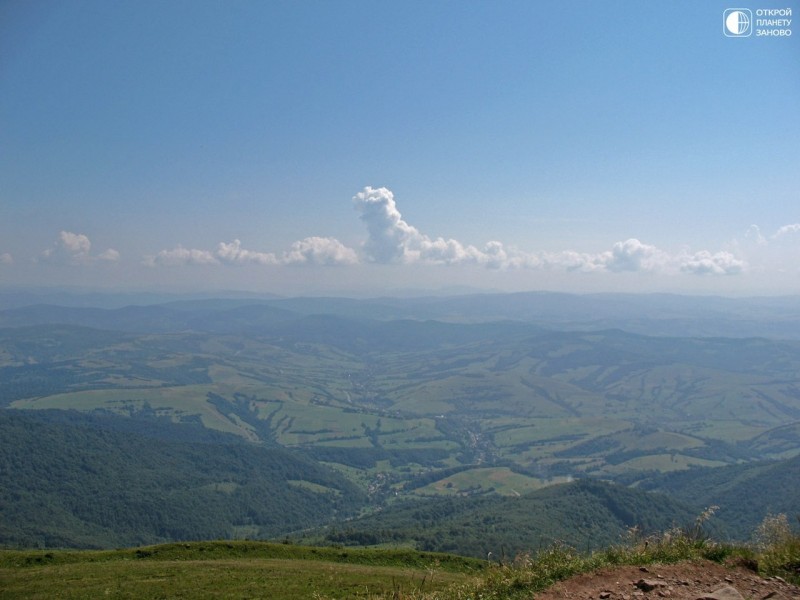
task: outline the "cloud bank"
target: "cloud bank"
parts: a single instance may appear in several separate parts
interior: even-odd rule
[[[282,253],[266,252],[245,248],[239,239],[218,243],[214,249],[185,248],[182,244],[145,257],[144,264],[153,267],[213,266],[217,267],[249,265],[269,267],[298,266],[345,266],[365,263],[419,265],[468,265],[497,270],[552,270],[578,272],[691,274],[701,276],[737,275],[749,269],[746,261],[729,251],[685,250],[673,254],[633,237],[613,244],[609,250],[593,253],[566,250],[558,252],[525,252],[493,239],[479,247],[450,238],[428,236],[405,220],[397,207],[393,193],[385,187],[375,188],[367,186],[352,198],[353,205],[366,229],[366,238],[358,248],[351,248],[332,237],[310,236],[294,242]],[[91,242],[86,235],[62,230],[54,246],[42,252],[35,260],[44,263],[79,265],[119,261],[120,253],[111,248],[93,255]],[[800,233],[800,223],[782,226],[768,240],[756,225],[751,225],[744,236],[751,242],[762,245]],[[13,264],[12,255],[0,253],[0,264]]]
[[[347,247],[335,238],[313,236],[294,242],[289,249],[279,254],[245,249],[238,238],[229,243],[220,242],[214,250],[185,248],[180,245],[145,258],[148,266],[229,265],[290,266],[299,265],[337,266],[363,263],[421,265],[473,265],[490,269],[542,269],[587,272],[636,272],[687,273],[699,275],[736,275],[747,269],[747,262],[726,251],[711,252],[706,250],[691,253],[685,250],[674,255],[634,238],[616,242],[609,250],[598,253],[584,253],[572,250],[533,253],[521,251],[495,240],[478,247],[450,238],[430,237],[403,219],[391,191],[385,187],[375,188],[367,186],[352,198],[353,205],[366,228],[367,237],[358,249]],[[63,242],[72,248],[73,257],[88,253],[88,242],[72,238]],[[776,237],[800,231],[800,225],[782,227]],[[752,226],[749,235],[763,239],[757,227]]]

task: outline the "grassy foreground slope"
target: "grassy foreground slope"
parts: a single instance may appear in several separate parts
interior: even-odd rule
[[[800,583],[800,538],[789,533],[784,519],[765,520],[758,544],[752,547],[721,545],[702,535],[699,519],[691,529],[674,530],[643,539],[635,538],[593,553],[581,553],[560,543],[535,553],[519,555],[512,561],[490,563],[445,555],[408,551],[313,548],[246,542],[193,543],[101,552],[0,551],[0,592],[3,598],[235,598],[251,597],[284,599],[385,598],[412,600],[461,600],[472,598],[503,600],[530,599],[547,588],[574,575],[588,572],[598,591],[612,589],[642,594],[637,585],[619,586],[624,565],[634,565],[637,569],[624,569],[626,580],[662,570],[664,565],[680,563],[672,570],[677,598],[696,598],[708,592],[711,584],[728,583],[751,591],[755,573],[742,571],[743,565],[765,577],[773,577],[758,597],[796,598],[800,588],[786,581]],[[568,596],[568,582],[549,598]],[[739,565],[737,572],[726,568]]]
[[[255,542],[196,542],[110,551],[0,551],[0,597],[34,599],[133,598],[137,599],[174,598],[255,598],[306,599],[315,597],[340,598],[372,598],[397,591],[434,591],[468,581],[485,568],[485,563],[460,557],[408,551],[376,551],[328,548],[311,548]]]

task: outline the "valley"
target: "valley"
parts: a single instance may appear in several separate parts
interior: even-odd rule
[[[791,338],[746,336],[756,322],[766,332],[787,318],[787,310],[757,309],[744,300],[732,313],[750,312],[750,322],[742,331],[731,325],[728,336],[663,336],[663,322],[643,334],[643,315],[653,312],[646,297],[624,299],[633,331],[603,328],[613,307],[602,299],[574,297],[568,309],[585,330],[575,330],[555,315],[554,300],[535,293],[527,298],[538,312],[509,296],[433,300],[268,299],[257,302],[208,300],[105,309],[49,306],[12,307],[0,313],[0,403],[11,414],[43,416],[37,426],[113,430],[115,435],[137,435],[166,441],[185,438],[186,442],[288,452],[331,473],[326,484],[318,477],[289,476],[280,486],[322,498],[349,490],[336,516],[300,517],[296,525],[269,529],[260,517],[228,520],[224,537],[277,536],[413,502],[452,498],[522,498],[576,480],[603,480],[660,491],[662,477],[791,460],[800,454],[800,341]],[[763,515],[739,516],[724,524],[726,535],[742,538]],[[230,493],[244,483],[221,475],[202,484],[215,493]],[[683,323],[704,317],[706,299],[674,311]],[[136,542],[151,543],[173,539],[157,527]],[[669,509],[666,514],[688,520],[688,511]],[[703,510],[691,501],[685,510]],[[622,521],[608,531],[624,529]]]

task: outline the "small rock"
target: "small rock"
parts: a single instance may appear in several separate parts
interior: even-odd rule
[[[640,579],[639,581],[635,583],[636,587],[645,592],[649,592],[657,588],[661,587],[665,587],[664,583],[660,581]]]
[[[695,600],[745,600],[743,596],[734,588],[730,586],[725,586],[714,591],[714,592],[700,596]]]
[[[606,600],[610,598],[611,596],[611,592],[607,591],[604,591],[599,594],[599,599],[602,600]]]

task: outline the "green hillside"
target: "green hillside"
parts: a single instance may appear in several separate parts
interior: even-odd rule
[[[88,417],[46,417],[19,411],[1,410],[0,419],[0,545],[30,547],[114,547],[166,541],[254,537],[276,537],[293,530],[329,522],[349,515],[364,501],[363,494],[352,483],[327,468],[282,449],[261,447],[236,441],[224,443],[169,441],[171,432],[177,440],[184,435],[180,426],[161,424],[155,435],[144,435],[116,430]]]
[[[599,481],[581,480],[572,483],[557,485],[517,497],[447,498],[391,506],[374,515],[331,526],[324,535],[325,542],[349,545],[412,544],[420,550],[455,553],[484,558],[490,553],[497,558],[504,556],[511,558],[520,553],[534,552],[559,541],[585,551],[621,543],[633,527],[642,536],[690,524],[698,514],[686,505],[659,494],[651,494]]]
[[[736,539],[746,540],[766,515],[786,514],[792,517],[800,516],[800,456],[789,459],[751,464],[736,465],[713,469],[693,469],[686,472],[655,476],[639,484],[643,489],[656,490],[674,497],[683,499],[695,506],[719,506],[715,518],[722,522]],[[792,525],[797,529],[798,521],[793,518]]]

